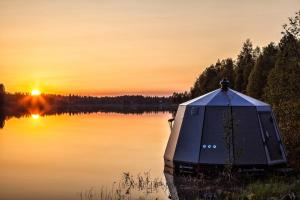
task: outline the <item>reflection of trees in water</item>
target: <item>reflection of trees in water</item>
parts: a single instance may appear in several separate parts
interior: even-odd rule
[[[7,120],[13,117],[19,118],[24,117],[29,117],[33,114],[38,114],[42,116],[49,115],[63,115],[61,114],[77,115],[95,113],[99,112],[104,113],[108,113],[131,114],[137,114],[152,113],[156,113],[163,112],[172,113],[176,110],[176,106],[167,106],[169,105],[162,106],[158,106],[138,105],[134,106],[134,105],[130,106],[116,105],[102,105],[98,106],[73,106],[53,107],[48,110],[40,109],[36,107],[33,109],[24,110],[26,109],[18,109],[11,111],[6,112],[4,108],[0,110],[0,128],[4,127],[5,120]]]
[[[154,113],[161,112],[171,112],[176,109],[176,106],[156,106],[150,105],[152,106],[142,105],[133,105],[129,106],[119,105],[101,105],[99,106],[78,106],[62,107],[55,109],[56,108],[49,110],[51,111],[44,113],[47,114],[62,114],[66,113],[71,114],[94,113],[96,112],[111,113],[132,114]]]
[[[54,95],[47,95],[31,96],[27,94],[15,93],[16,94],[5,93],[3,84],[0,93],[0,127],[4,128],[4,121],[14,117],[18,118],[23,117],[29,117],[33,114],[41,116],[50,115],[57,115],[64,114],[75,115],[100,112],[105,113],[137,114],[164,112],[174,112],[178,106],[171,103],[169,98],[165,97],[155,97],[133,96],[105,97],[100,97],[76,96],[72,95],[68,96]]]
[[[33,114],[37,114],[41,116],[48,115],[55,115],[66,114],[73,115],[99,112],[110,113],[137,114],[163,112],[174,112],[178,106],[168,97],[163,97],[137,96],[131,96],[103,97],[80,96],[72,95],[67,96],[44,94],[37,96],[32,96],[28,94],[16,93],[14,94],[6,93],[3,89],[2,94],[2,98],[4,118],[8,119],[12,117],[23,117],[30,116]]]

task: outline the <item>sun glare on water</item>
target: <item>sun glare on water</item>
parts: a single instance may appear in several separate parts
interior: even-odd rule
[[[41,95],[41,91],[37,89],[33,89],[31,92],[32,97],[33,96],[37,96]]]

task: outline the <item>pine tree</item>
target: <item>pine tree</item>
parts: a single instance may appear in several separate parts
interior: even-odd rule
[[[234,61],[230,58],[226,59],[221,61],[221,69],[219,75],[219,81],[223,79],[223,78],[227,78],[228,79],[230,83],[230,87],[233,88],[234,88]]]
[[[282,34],[287,35],[289,34],[294,36],[295,38],[299,40],[300,38],[300,10],[297,12],[296,12],[294,17],[290,17],[289,20],[289,24],[285,24],[283,25],[284,31],[283,30]]]
[[[235,81],[234,86],[235,84],[235,89],[241,92],[246,93],[246,89],[248,82],[248,78],[253,67],[255,62],[255,58],[256,52],[254,54],[253,47],[253,46],[250,40],[248,38],[243,45],[243,46],[242,50],[238,56],[237,63],[235,70]]]
[[[221,63],[218,61],[216,65],[212,65],[204,70],[202,73],[196,80],[193,87],[190,90],[190,96],[193,98],[204,94],[208,92],[217,88],[218,86],[218,75]]]
[[[227,78],[230,82],[232,89],[234,86],[234,63],[232,59],[228,58],[229,59],[221,60],[223,61],[218,60],[215,65],[211,65],[211,66],[206,68],[202,73],[196,80],[193,86],[190,90],[189,98],[193,98],[199,96],[216,89],[220,87],[219,83],[223,78]]]

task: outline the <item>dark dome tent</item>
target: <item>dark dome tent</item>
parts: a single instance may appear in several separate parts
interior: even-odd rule
[[[286,164],[286,156],[274,115],[270,105],[228,88],[229,82],[225,79],[221,81],[221,88],[208,93],[179,105],[171,130],[171,134],[164,154],[165,166],[173,168],[193,168],[193,166],[222,165],[231,164],[238,167],[266,167]]]

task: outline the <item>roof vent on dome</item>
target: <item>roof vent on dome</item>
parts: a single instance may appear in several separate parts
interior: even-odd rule
[[[230,82],[229,81],[227,78],[225,78],[220,81],[221,88],[223,91],[227,91],[229,87]]]

